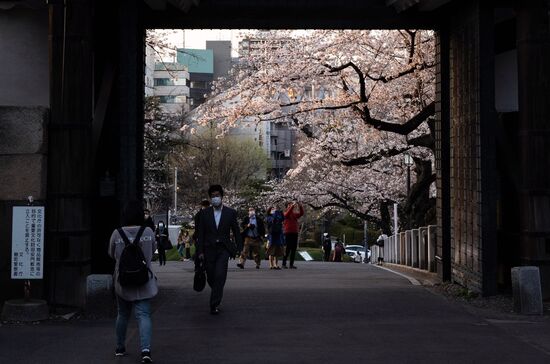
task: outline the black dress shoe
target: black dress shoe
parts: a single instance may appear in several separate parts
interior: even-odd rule
[[[212,306],[210,309],[210,314],[213,315],[218,315],[220,312],[219,308],[216,306]]]

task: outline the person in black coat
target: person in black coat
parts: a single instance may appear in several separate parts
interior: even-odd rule
[[[159,265],[166,265],[166,251],[172,248],[171,242],[169,240],[168,232],[168,228],[165,226],[163,221],[159,221],[157,228],[155,232],[155,237],[157,245],[159,261]]]
[[[198,225],[196,233],[197,241],[197,258],[204,261],[208,283],[211,288],[210,307],[210,313],[214,315],[219,314],[219,306],[222,300],[227,275],[228,259],[236,254],[237,247],[240,243],[241,237],[237,217],[237,212],[233,209],[223,205],[222,201],[223,197],[223,188],[219,185],[211,185],[208,191],[212,206],[201,211],[198,217]],[[232,232],[235,241],[230,240]]]
[[[148,209],[144,209],[144,226],[151,228],[154,232],[156,228],[153,220]]]

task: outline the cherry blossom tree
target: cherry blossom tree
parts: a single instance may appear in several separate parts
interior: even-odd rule
[[[407,199],[403,204],[405,215],[416,224],[423,224],[432,217],[433,201],[428,194],[435,179],[432,169],[434,144],[433,129],[435,70],[433,32],[421,30],[383,31],[319,30],[296,36],[289,32],[274,32],[266,37],[262,47],[244,57],[228,78],[216,82],[210,101],[200,107],[196,120],[203,123],[216,120],[222,129],[228,129],[237,125],[243,120],[286,122],[301,130],[304,139],[300,147],[301,158],[297,165],[275,189],[273,195],[307,200],[313,208],[337,207],[345,209],[364,219],[387,225],[385,206]],[[409,152],[414,157],[416,177],[409,196],[403,191],[406,187],[401,161],[403,152]]]

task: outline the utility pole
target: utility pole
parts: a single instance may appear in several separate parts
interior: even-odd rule
[[[368,248],[368,223],[366,219],[364,222],[364,251],[363,262],[361,263],[365,263],[367,261],[368,257],[368,252],[367,254]]]
[[[175,172],[174,185],[174,216],[177,216],[177,192],[178,186],[177,188],[178,180],[178,171],[177,167],[175,167],[174,172]]]

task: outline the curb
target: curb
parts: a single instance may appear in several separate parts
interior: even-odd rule
[[[388,268],[374,264],[372,265],[380,269],[385,270],[389,272],[393,273],[409,280],[412,285],[417,286],[421,286],[422,284],[418,280],[414,278],[399,272],[397,272]]]

